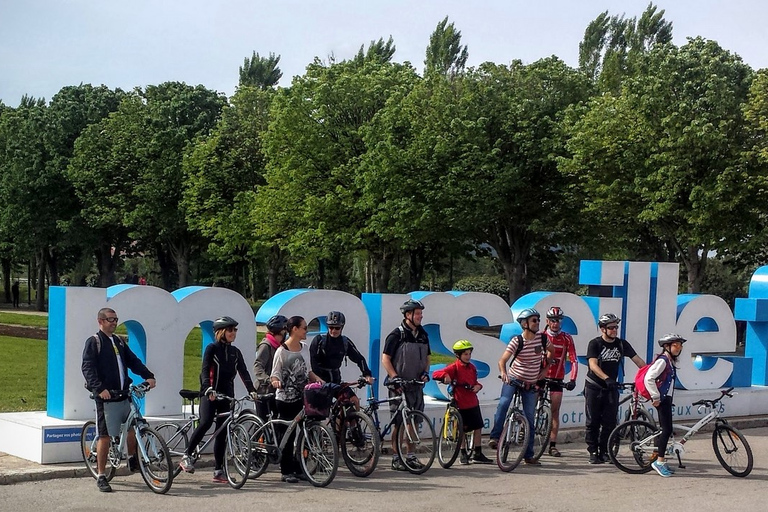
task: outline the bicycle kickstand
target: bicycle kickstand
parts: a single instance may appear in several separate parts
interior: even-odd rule
[[[680,469],[684,469],[687,467],[682,463],[680,450],[675,450],[676,455],[677,455],[678,462],[678,466]]]

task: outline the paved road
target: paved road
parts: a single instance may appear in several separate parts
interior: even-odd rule
[[[124,511],[127,506],[136,510],[193,511],[215,507],[220,510],[341,511],[381,510],[386,511],[419,511],[448,510],[460,512],[478,512],[482,510],[554,511],[640,510],[661,499],[666,510],[697,512],[736,510],[743,512],[764,509],[768,494],[766,461],[768,457],[768,427],[744,430],[755,455],[755,468],[748,478],[731,477],[718,463],[712,450],[710,433],[704,433],[686,445],[688,467],[671,478],[663,479],[655,474],[628,475],[609,465],[590,466],[586,461],[584,444],[576,443],[559,445],[565,456],[559,460],[546,456],[541,467],[523,466],[508,474],[500,472],[495,466],[458,466],[446,471],[437,465],[421,476],[388,470],[389,457],[382,457],[382,467],[367,479],[356,478],[343,468],[328,488],[316,489],[305,483],[287,484],[281,482],[275,468],[238,491],[210,482],[211,469],[201,469],[194,475],[180,474],[167,496],[154,495],[145,486],[139,475],[117,476],[112,483],[115,492],[108,494],[99,493],[92,478],[63,479],[21,483],[0,487],[0,509],[12,511]]]

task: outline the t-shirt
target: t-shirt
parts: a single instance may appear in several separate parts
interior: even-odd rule
[[[510,377],[525,382],[531,383],[537,381],[541,372],[544,355],[542,344],[542,333],[538,332],[533,339],[524,341],[523,348],[511,364],[508,372]],[[517,350],[519,336],[514,336],[507,346],[506,351],[514,355]],[[547,346],[551,345],[547,339]]]
[[[561,330],[557,334],[549,330],[545,331],[551,345],[551,349],[553,353],[553,358],[557,363],[549,365],[546,375],[547,378],[564,380],[565,376],[565,363],[567,359],[571,362],[570,380],[575,380],[577,375],[578,368],[576,351],[572,337],[567,333]]]
[[[614,379],[618,379],[619,370],[622,357],[626,357],[631,358],[635,356],[636,352],[626,339],[617,338],[612,342],[606,342],[600,335],[588,342],[587,355],[587,359],[597,358],[598,365],[605,374]],[[589,370],[587,374],[587,383],[591,380],[601,386],[605,386],[604,380]]]
[[[420,325],[417,329],[416,336],[404,323],[399,327],[393,330],[387,337],[384,344],[383,353],[390,357],[395,370],[402,379],[417,379],[422,372],[427,370],[426,365],[428,356],[431,354],[427,332]]]
[[[308,368],[309,355],[308,346],[302,342],[300,351],[294,352],[287,349],[282,345],[276,350],[273,362],[273,366],[271,377],[275,377],[280,380],[282,387],[276,391],[276,400],[284,402],[294,402],[302,399],[304,388],[308,382],[309,369]]]

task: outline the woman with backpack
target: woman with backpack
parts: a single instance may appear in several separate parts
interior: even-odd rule
[[[653,469],[662,477],[671,477],[674,472],[667,464],[665,458],[668,441],[673,431],[672,409],[674,386],[676,375],[676,363],[686,340],[677,334],[668,334],[658,339],[658,344],[663,349],[645,373],[645,386],[651,397],[653,405],[657,409],[661,431],[657,445],[658,457],[652,464]]]

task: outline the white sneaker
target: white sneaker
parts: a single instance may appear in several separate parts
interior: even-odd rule
[[[191,458],[186,454],[181,460],[179,465],[184,472],[192,474],[195,472],[194,464]]]

